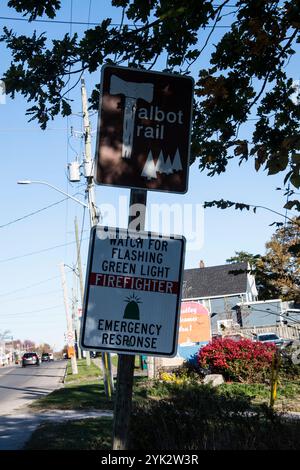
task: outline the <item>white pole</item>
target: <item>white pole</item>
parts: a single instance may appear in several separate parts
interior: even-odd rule
[[[78,374],[77,362],[76,357],[74,345],[74,334],[72,326],[72,320],[69,314],[68,294],[67,290],[67,286],[65,274],[64,263],[60,263],[60,267],[62,284],[65,310],[67,325],[67,339],[68,347],[73,348],[74,352],[71,357],[71,360],[72,374]]]
[[[77,347],[78,359],[81,359],[81,351],[79,345],[79,330],[78,325],[79,327],[78,318],[78,309],[77,288],[77,274],[74,267],[73,273],[73,277],[72,298],[72,315],[73,329],[75,332],[76,345]]]
[[[75,230],[75,234],[77,250],[77,264],[79,280],[80,291],[81,303],[81,307],[83,310],[84,294],[84,287],[83,282],[82,265],[81,260],[80,243],[79,239],[78,226],[77,217],[75,216],[74,222]],[[89,351],[86,351],[86,363],[88,367],[90,364],[90,356]],[[81,324],[80,321],[78,317],[78,310],[77,313],[77,319],[79,327],[78,328],[78,333],[80,337]]]

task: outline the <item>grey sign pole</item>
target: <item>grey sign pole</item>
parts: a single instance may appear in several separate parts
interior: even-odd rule
[[[118,354],[117,386],[114,413],[113,442],[113,450],[125,450],[128,448],[128,444],[130,428],[130,421],[132,405],[132,396],[135,356],[133,355],[124,355]],[[129,228],[134,220],[139,222],[136,227],[137,232],[145,230],[145,219],[147,196],[147,190],[132,189],[130,193],[129,215],[128,226]],[[136,209],[141,209],[136,214],[132,214],[135,209],[136,204],[140,207],[136,207]]]

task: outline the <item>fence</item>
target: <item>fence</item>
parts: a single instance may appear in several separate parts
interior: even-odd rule
[[[300,339],[300,327],[291,325],[287,326],[288,325],[271,325],[267,326],[261,327],[242,328],[236,328],[230,331],[226,329],[226,335],[231,334],[240,334],[245,337],[253,338],[253,334],[260,334],[267,333],[271,332],[276,334],[280,337],[286,339]]]

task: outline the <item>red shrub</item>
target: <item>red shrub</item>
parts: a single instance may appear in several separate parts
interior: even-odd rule
[[[198,356],[199,366],[203,368],[209,368],[212,373],[219,373],[223,375],[226,380],[233,380],[241,382],[263,382],[270,374],[270,370],[274,353],[276,348],[274,344],[265,344],[245,339],[239,341],[223,338],[225,339],[214,339],[212,342],[200,349]]]

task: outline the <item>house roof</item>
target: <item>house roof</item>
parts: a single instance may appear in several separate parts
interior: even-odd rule
[[[238,263],[194,269],[188,269],[184,271],[184,276],[182,298],[197,298],[214,297],[235,294],[245,293],[247,290],[247,272],[239,272],[247,270],[247,262],[241,262],[243,263]]]

